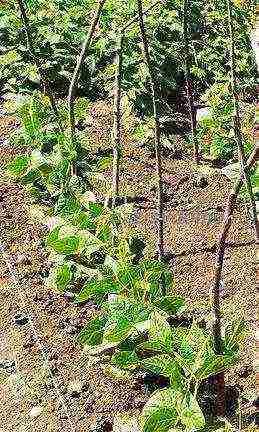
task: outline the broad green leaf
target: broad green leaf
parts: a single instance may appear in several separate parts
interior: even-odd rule
[[[48,246],[52,247],[55,251],[61,254],[67,255],[71,255],[75,254],[78,248],[80,240],[78,236],[70,236],[64,237],[61,239],[59,239],[58,235],[61,228],[60,226],[55,228],[54,229],[48,237],[47,242]]]
[[[158,355],[148,358],[141,360],[141,365],[147,370],[153,373],[162,375],[169,378],[171,387],[178,389],[183,387],[184,381],[184,375],[182,374],[178,364],[175,359],[171,356],[167,354],[161,354],[163,355]]]
[[[28,156],[23,155],[21,156],[16,156],[14,160],[9,164],[7,166],[7,170],[12,174],[18,176],[24,173],[28,167],[28,166],[30,162],[30,157]]]
[[[32,169],[29,166],[29,168],[21,178],[21,183],[27,185],[25,184],[33,183],[35,180],[40,178],[41,177],[41,173],[39,169],[38,168]]]
[[[89,232],[89,231],[85,230],[81,230],[77,233],[80,239],[78,251],[80,253],[89,258],[91,254],[99,250],[103,246],[103,242],[94,235]]]
[[[64,264],[61,266],[59,266],[55,268],[55,278],[54,280],[57,287],[59,291],[65,291],[67,287],[71,281],[73,277],[73,272],[71,269],[71,264]]]
[[[118,300],[111,303],[107,304],[109,318],[105,328],[104,339],[108,341],[117,341],[121,342],[127,338],[131,334],[136,331],[136,325],[146,320],[150,316],[150,312],[147,307],[143,304],[125,299],[125,300],[118,299]]]
[[[165,317],[158,312],[153,312],[151,315],[151,324],[148,330],[149,336],[149,341],[160,350],[162,349],[165,352],[170,353],[173,348],[173,344],[172,331],[170,326]]]
[[[185,302],[183,298],[179,296],[165,296],[155,301],[154,304],[159,308],[173,315],[175,314],[183,311],[185,307]]]
[[[113,355],[111,359],[111,363],[121,368],[132,369],[134,369],[139,366],[140,360],[134,351],[133,352],[125,351],[119,351]]]
[[[176,408],[177,398],[181,397],[181,393],[174,390],[174,389],[170,387],[165,389],[156,391],[154,393],[144,407],[141,417],[143,428],[143,432],[168,432],[170,428],[172,428],[176,426],[178,422],[178,414]]]
[[[77,338],[78,342],[81,344],[86,344],[90,346],[98,345],[102,342],[103,334],[103,330],[107,319],[106,317],[101,315],[93,319],[84,326]]]
[[[104,208],[102,204],[94,202],[89,202],[89,210],[91,214],[92,217],[96,217],[100,216],[103,212]]]
[[[230,323],[228,323],[225,329],[225,335],[224,339],[225,345],[226,350],[238,349],[239,344],[243,341],[245,336],[247,332],[247,326],[246,322],[242,319],[240,320],[236,320]]]
[[[58,214],[63,217],[64,217],[75,214],[76,213],[80,210],[80,204],[77,200],[76,198],[71,195],[63,193],[59,196],[57,203],[56,203],[54,212],[57,216]]]
[[[187,431],[197,431],[205,426],[205,419],[197,401],[192,394],[189,392],[183,394],[182,398],[177,398],[177,409],[178,413],[181,423],[185,426]]]
[[[78,303],[82,303],[90,299],[94,299],[99,302],[101,302],[107,294],[112,293],[117,293],[119,289],[117,285],[114,283],[112,279],[100,279],[94,278],[84,285],[82,289],[78,295],[76,297],[75,302]]]

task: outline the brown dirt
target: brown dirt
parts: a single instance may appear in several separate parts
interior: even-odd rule
[[[30,315],[41,342],[46,351],[57,385],[68,408],[69,415],[75,431],[89,431],[97,416],[104,415],[108,418],[117,412],[129,411],[139,408],[145,400],[143,388],[135,388],[134,383],[116,381],[110,378],[97,366],[89,366],[87,358],[76,344],[74,335],[69,335],[62,326],[68,317],[81,326],[96,312],[93,304],[86,307],[83,314],[81,308],[72,304],[59,295],[45,290],[39,273],[47,267],[47,258],[39,243],[43,229],[31,222],[26,211],[27,198],[20,186],[7,182],[1,186],[0,203],[0,220],[2,232],[2,241],[5,245],[8,255],[18,272],[19,282],[15,287],[4,259],[0,264],[1,276],[0,285],[1,323],[0,327],[1,359],[16,360],[17,374],[0,373],[0,410],[2,414],[0,429],[8,432],[47,431],[51,432],[70,431],[69,420],[64,416],[50,376],[44,364],[41,351],[31,339],[32,333],[29,325],[20,328],[14,325],[14,315],[22,311]],[[171,253],[170,265],[175,277],[175,290],[185,296],[190,309],[194,312],[198,309],[208,315],[210,308],[209,293],[214,274],[215,246],[221,224],[225,199],[230,189],[230,182],[217,171],[204,164],[199,169],[189,160],[168,160],[164,160],[165,191],[169,198],[165,208],[165,239],[166,251]],[[250,331],[243,348],[240,362],[227,376],[228,385],[240,384],[245,390],[255,390],[255,342],[254,333],[256,326],[255,248],[244,202],[240,200],[230,234],[223,274],[225,290],[222,305],[225,317],[241,316],[248,322]],[[147,151],[136,149],[132,143],[125,142],[125,158],[122,168],[122,195],[133,197],[144,197],[147,201],[135,205],[135,222],[130,225],[141,231],[148,243],[147,251],[152,255],[156,242],[155,205],[155,162]],[[78,379],[87,386],[77,399],[68,394],[67,386],[70,381]],[[208,185],[202,189],[193,185],[196,173],[205,170]],[[39,418],[30,418],[29,412],[32,407],[39,405],[44,409]],[[97,140],[101,147],[103,138],[107,147],[107,137],[103,133]],[[243,367],[249,371],[247,378],[240,377]],[[107,114],[102,114],[107,124]]]

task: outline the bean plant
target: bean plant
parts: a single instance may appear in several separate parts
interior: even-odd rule
[[[17,157],[8,167],[9,173],[29,190],[35,202],[45,206],[46,213],[52,217],[49,231],[45,239],[52,265],[45,285],[62,293],[71,292],[77,305],[92,301],[100,306],[99,313],[84,326],[77,339],[88,356],[98,356],[113,372],[133,379],[142,373],[165,377],[166,386],[151,393],[141,413],[141,428],[143,432],[210,431],[212,419],[204,407],[203,383],[211,377],[227,370],[238,361],[240,345],[245,335],[244,321],[224,322],[221,354],[217,352],[213,333],[209,325],[193,320],[189,326],[181,326],[181,315],[186,307],[185,300],[177,294],[178,288],[164,258],[164,252],[159,254],[159,259],[145,255],[146,240],[129,227],[130,205],[115,205],[110,196],[102,197],[95,187],[95,180],[112,162],[111,158],[98,155],[91,146],[87,126],[79,127],[86,121],[92,101],[99,97],[111,97],[115,77],[120,85],[119,96],[125,93],[138,119],[134,134],[146,140],[148,132],[157,152],[160,145],[160,134],[175,135],[175,122],[179,128],[179,117],[186,119],[185,135],[190,134],[190,120],[187,112],[192,115],[191,136],[204,142],[204,136],[213,137],[206,149],[217,157],[232,158],[235,152],[230,125],[233,118],[233,108],[225,77],[227,48],[224,31],[219,25],[226,16],[223,0],[217,3],[210,1],[205,5],[199,0],[185,2],[166,0],[145,17],[143,7],[151,7],[151,1],[100,1],[102,8],[92,22],[93,1],[81,0],[76,5],[70,0],[51,0],[47,6],[44,0],[27,1],[26,5],[29,21],[29,31],[35,43],[37,58],[45,72],[49,90],[54,94],[60,125],[49,103],[50,95],[41,93],[39,70],[33,62],[15,1],[8,0],[0,12],[0,36],[7,48],[1,54],[1,85],[4,92],[11,91],[20,92],[22,96],[14,108],[21,125],[10,139],[14,144],[30,149],[26,154]],[[242,93],[245,86],[249,95],[254,64],[251,54],[243,56],[248,44],[246,37],[251,17],[250,7],[242,8],[237,4],[234,9],[235,15],[234,26],[239,38],[237,79]],[[118,80],[114,58],[118,41],[117,31],[138,12],[138,19],[125,32],[123,39],[123,62]],[[201,95],[210,106],[210,115],[202,121],[196,131],[194,113]],[[183,92],[186,81],[193,83],[194,94]],[[184,52],[186,31],[188,35],[188,59]],[[75,63],[83,40],[84,44],[76,68]],[[66,96],[70,85],[69,104],[61,98]],[[159,185],[162,192],[162,172],[159,172]],[[246,152],[252,148],[248,138]],[[244,128],[247,111],[244,103]],[[195,141],[196,157],[198,162],[198,149]],[[187,17],[185,13],[188,5],[190,10]],[[117,107],[121,103],[117,93]],[[243,184],[239,181],[236,190]],[[144,47],[145,57],[141,56]]]

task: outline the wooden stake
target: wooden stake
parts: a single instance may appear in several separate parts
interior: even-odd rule
[[[143,13],[142,0],[137,0],[138,5],[139,23],[141,33],[144,52],[145,60],[149,71],[151,88],[152,98],[153,110],[155,121],[155,141],[156,163],[156,168],[158,180],[157,206],[158,214],[158,252],[159,258],[162,262],[164,255],[164,244],[163,229],[164,225],[163,214],[163,193],[162,172],[161,149],[161,131],[159,117],[157,111],[157,103],[156,80],[154,74],[151,60],[149,50],[149,46],[144,23],[143,17]]]
[[[119,188],[119,167],[121,155],[121,96],[122,62],[122,47],[123,45],[124,33],[120,33],[118,39],[115,62],[116,66],[115,80],[114,85],[114,135],[113,158],[113,166],[112,189],[112,206],[114,209],[116,198],[118,196]]]
[[[68,96],[69,121],[70,127],[70,134],[71,144],[73,147],[75,140],[75,118],[74,107],[75,95],[77,87],[81,72],[82,65],[87,55],[93,36],[106,0],[100,0],[97,8],[92,22],[87,35],[81,49],[81,52],[78,58],[77,63],[75,67],[72,79],[70,84]],[[71,174],[76,174],[76,170],[72,163],[71,170]]]

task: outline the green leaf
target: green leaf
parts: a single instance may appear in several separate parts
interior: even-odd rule
[[[177,362],[173,357],[167,354],[159,355],[145,359],[141,360],[141,364],[144,368],[153,373],[162,375],[169,378],[171,387],[178,389],[183,387],[184,380],[184,376],[181,371]]]
[[[112,293],[117,293],[119,290],[118,286],[114,283],[112,279],[99,279],[95,278],[85,284],[80,292],[76,297],[75,302],[78,303],[82,303],[90,299],[94,299],[95,300],[99,303],[105,298],[107,294]]]
[[[89,210],[92,217],[96,217],[100,216],[103,212],[104,208],[102,204],[93,202],[89,202]]]
[[[165,389],[156,391],[152,396],[144,407],[141,417],[142,421],[143,428],[143,432],[168,432],[170,428],[175,427],[178,421],[178,415],[176,407],[177,398],[182,395],[180,392],[176,392],[173,388],[170,387]]]
[[[35,180],[40,178],[41,176],[40,170],[36,168],[35,169],[31,169],[29,168],[25,174],[21,177],[21,183],[27,185],[25,184],[33,183]]]
[[[157,307],[173,315],[177,313],[182,312],[185,308],[185,302],[183,298],[179,296],[172,296],[168,295],[157,300],[154,303]]]
[[[94,235],[89,232],[90,231],[84,230],[78,230],[77,233],[80,239],[78,251],[79,252],[85,256],[89,258],[91,254],[98,251],[103,246],[103,242]]]
[[[63,194],[60,194],[54,210],[54,214],[57,215],[59,214],[60,216],[65,217],[69,215],[72,215],[80,210],[80,204],[77,200],[76,198],[69,194],[61,193]]]
[[[232,322],[227,324],[226,328],[225,329],[225,336],[224,340],[225,344],[225,349],[228,350],[238,349],[240,343],[243,342],[247,332],[247,325],[245,321],[246,320],[240,319],[242,320],[235,320]]]
[[[148,330],[149,336],[149,341],[153,343],[153,347],[157,347],[159,351],[163,350],[164,352],[169,353],[173,350],[173,344],[172,331],[170,326],[165,317],[158,312],[152,312],[150,322],[151,322],[150,327]]]
[[[197,401],[193,395],[189,392],[184,394],[183,398],[178,398],[177,403],[177,408],[178,414],[180,418],[181,423],[185,426],[187,431],[197,431],[205,426],[205,419]]]
[[[101,315],[93,319],[89,322],[87,324],[81,331],[77,338],[77,341],[81,344],[86,344],[90,346],[93,346],[98,345],[102,342],[104,327],[107,320],[106,316]]]
[[[104,339],[107,341],[117,341],[121,342],[127,338],[131,334],[135,332],[137,324],[141,323],[148,319],[150,315],[150,312],[147,307],[143,304],[126,299],[124,300],[120,299],[108,304],[107,305],[109,317],[106,326],[104,334]]]
[[[50,274],[47,280],[47,284],[52,286],[56,288],[62,292],[65,291],[68,286],[72,280],[74,272],[72,270],[72,265],[68,263],[69,264],[63,264],[62,266],[58,266],[55,268],[53,270]]]
[[[121,368],[132,369],[134,369],[139,366],[140,360],[134,351],[133,352],[125,351],[119,351],[113,355],[111,359],[111,363]]]
[[[7,170],[12,174],[18,176],[23,174],[26,170],[27,169],[30,162],[30,158],[31,157],[22,155],[23,156],[16,156],[13,161],[9,164],[7,166]]]

